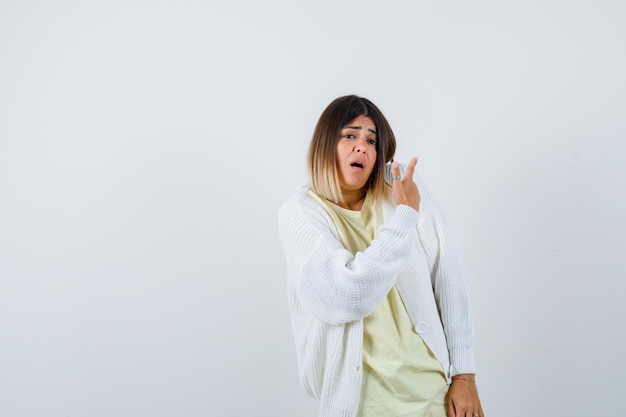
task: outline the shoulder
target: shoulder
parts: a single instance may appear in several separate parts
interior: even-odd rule
[[[304,188],[299,190],[290,196],[281,206],[278,213],[291,212],[297,210],[303,210],[314,209],[317,207],[321,208],[319,204],[308,194],[308,188]]]
[[[305,219],[312,220],[316,219],[320,220],[326,218],[326,213],[323,207],[312,197],[308,193],[308,188],[303,188],[290,196],[281,206],[279,210],[279,222],[282,224]]]
[[[311,245],[315,242],[325,237],[329,238],[338,239],[338,236],[332,220],[321,204],[308,194],[308,189],[303,189],[295,193],[286,201],[282,205],[279,210],[278,217],[278,225],[279,235],[283,243],[284,248],[288,248],[291,253],[295,251],[305,256],[313,249]]]

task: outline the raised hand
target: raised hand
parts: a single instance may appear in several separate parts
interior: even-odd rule
[[[393,162],[391,166],[391,170],[393,178],[392,187],[392,194],[395,201],[398,205],[403,204],[407,205],[419,212],[420,200],[420,195],[417,186],[413,180],[413,175],[418,158],[416,157],[411,159],[407,167],[403,178],[400,175],[400,167],[398,162]]]

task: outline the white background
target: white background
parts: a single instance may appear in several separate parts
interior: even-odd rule
[[[396,132],[399,161],[420,156],[419,171],[437,195],[462,246],[468,268],[478,334],[478,385],[487,416],[595,416],[618,412],[625,382],[624,333],[626,174],[621,162],[626,154],[626,4],[622,1],[331,1],[0,1],[0,417],[164,416],[315,417],[318,405],[299,385],[286,301],[285,268],[277,233],[276,214],[281,203],[306,182],[305,154],[316,119],[330,100],[350,92],[370,98],[383,110]]]

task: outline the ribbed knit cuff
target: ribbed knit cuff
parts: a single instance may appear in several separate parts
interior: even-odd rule
[[[411,207],[407,205],[402,204],[397,206],[395,214],[392,219],[391,225],[396,226],[403,230],[409,230],[409,228],[417,226],[420,218],[419,212],[415,210]]]
[[[476,374],[476,369],[474,355],[474,350],[470,347],[457,347],[450,349],[450,358],[453,369],[452,367],[451,377],[458,374]]]

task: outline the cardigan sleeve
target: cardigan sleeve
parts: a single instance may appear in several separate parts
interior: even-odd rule
[[[436,302],[438,306],[445,334],[452,367],[450,374],[475,373],[474,346],[474,326],[471,314],[467,284],[467,276],[459,248],[449,228],[442,211],[425,184],[419,179],[418,186],[422,197],[421,204],[421,218],[418,228],[418,235],[426,256],[431,273],[431,278]]]
[[[393,216],[379,228],[378,235],[367,249],[354,255],[344,248],[329,217],[321,206],[310,197],[303,193],[294,196],[283,205],[279,212],[279,230],[282,244],[287,260],[288,276],[302,307],[319,320],[326,323],[336,325],[358,320],[367,316],[376,308],[391,288],[415,246],[416,238],[416,226],[419,220],[419,213],[410,207],[403,205],[398,206]]]

